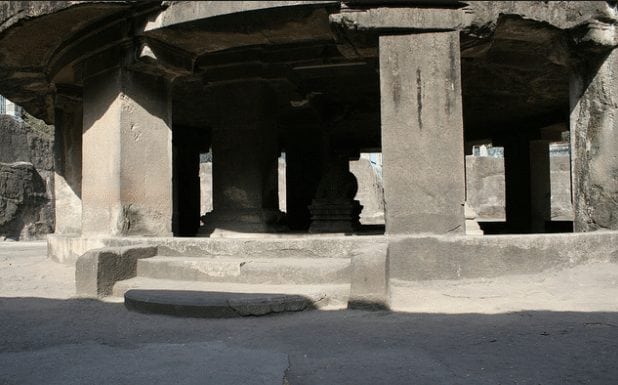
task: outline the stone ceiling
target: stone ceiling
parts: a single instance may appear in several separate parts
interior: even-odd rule
[[[358,15],[368,9],[415,4],[421,7],[444,7],[463,14],[461,30],[462,80],[465,134],[468,139],[480,139],[515,130],[533,130],[569,119],[569,67],[577,63],[578,46],[613,46],[613,41],[603,28],[614,23],[615,8],[605,2],[422,2],[372,1],[191,3],[183,2],[52,2],[28,3],[0,2],[0,92],[23,106],[35,116],[53,123],[53,95],[57,86],[72,86],[79,89],[84,71],[115,64],[129,50],[135,51],[134,69],[160,74],[174,81],[174,123],[186,126],[208,126],[208,119],[200,105],[206,102],[203,90],[210,83],[249,77],[270,78],[278,92],[281,115],[286,115],[293,104],[317,95],[336,111],[340,141],[350,139],[365,147],[379,147],[379,73],[377,31],[369,27],[336,24],[333,14]],[[601,35],[590,34],[590,30],[601,30]],[[402,33],[406,31],[394,29],[389,33]]]

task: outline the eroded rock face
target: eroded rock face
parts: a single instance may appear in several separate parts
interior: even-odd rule
[[[51,136],[44,133],[35,131],[22,120],[8,115],[0,115],[0,156],[0,162],[6,163],[19,162],[28,162],[32,164],[34,168],[40,171],[53,171],[53,140]]]
[[[8,163],[0,163],[0,239],[6,238],[16,240],[27,240],[39,238],[43,235],[53,231],[53,213],[52,204],[47,189],[47,184],[31,163],[24,162]]]
[[[25,240],[39,239],[53,231],[54,226],[53,203],[53,141],[50,135],[34,130],[21,120],[10,116],[0,115],[0,177],[0,239]]]

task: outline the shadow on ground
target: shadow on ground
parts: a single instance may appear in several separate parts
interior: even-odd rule
[[[258,317],[223,319],[182,318],[128,312],[122,304],[80,299],[58,300],[35,298],[0,298],[0,384],[216,384],[544,384],[614,384],[618,375],[618,312],[567,312],[527,311],[495,315],[469,314],[457,315],[353,311],[314,311]]]

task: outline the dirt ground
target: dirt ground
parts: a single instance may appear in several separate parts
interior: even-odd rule
[[[261,317],[219,320],[178,318],[128,312],[122,304],[74,298],[74,268],[46,260],[44,243],[1,242],[0,247],[0,384],[291,384],[532,384],[616,384],[618,376],[618,264],[594,264],[534,275],[452,282],[435,282],[399,288],[395,294],[407,299],[396,312],[335,311],[325,312],[316,311]]]

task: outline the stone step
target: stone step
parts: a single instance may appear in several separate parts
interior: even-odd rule
[[[268,285],[169,280],[136,277],[128,280],[117,282],[112,290],[115,297],[124,297],[125,305],[129,309],[142,312],[195,317],[217,318],[228,317],[253,316],[284,312],[290,312],[313,309],[333,310],[346,308],[350,289],[349,285]]]
[[[255,259],[237,258],[178,257],[160,256],[137,260],[137,276],[153,278],[192,281],[224,282],[266,284],[324,284],[349,283],[351,271],[350,260],[341,258],[312,260],[304,258],[279,258],[273,259],[259,258]]]
[[[366,249],[381,245],[386,248],[386,238],[382,235],[349,236],[328,234],[251,234],[251,238],[244,238],[239,235],[233,238],[176,238],[162,239],[157,243],[159,255],[189,257],[226,258],[236,258],[240,257],[254,259],[298,258],[319,259],[343,258],[348,259],[352,256]],[[148,238],[141,238],[139,243],[149,243]]]

